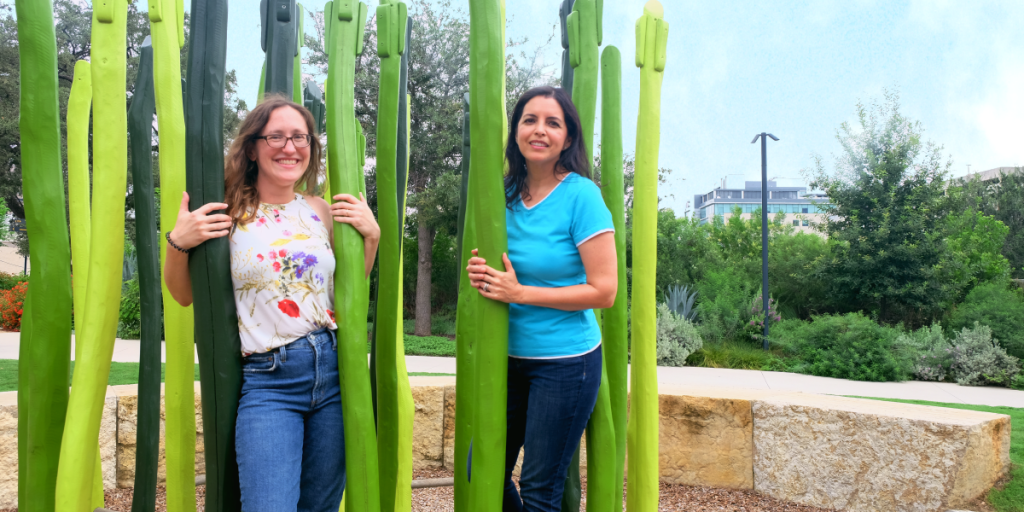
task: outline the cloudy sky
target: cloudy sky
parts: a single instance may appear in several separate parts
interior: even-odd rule
[[[663,204],[681,214],[694,194],[705,193],[727,179],[730,186],[740,186],[744,179],[760,179],[760,147],[749,142],[756,133],[767,130],[782,139],[769,145],[769,175],[788,185],[806,184],[801,171],[813,166],[815,154],[823,157],[829,169],[839,148],[834,134],[842,121],[855,121],[855,104],[881,101],[884,89],[900,94],[903,114],[922,123],[925,138],[943,146],[955,175],[1002,166],[1024,165],[1024,6],[1019,0],[958,2],[943,0],[882,1],[861,0],[768,2],[663,0],[666,20],[670,23],[668,58],[663,85],[660,165],[675,171],[660,195],[674,195]],[[640,71],[632,66],[635,20],[642,12],[643,0],[605,0],[604,45],[616,45],[623,54],[623,95],[624,145],[628,152],[634,147]],[[229,21],[228,68],[237,70],[242,97],[254,105],[262,58],[257,0],[232,1]],[[529,47],[546,42],[558,20],[558,0],[506,0],[509,38],[529,37]],[[544,49],[545,62],[558,63],[561,49],[557,40]],[[467,0],[452,0],[452,5],[468,10]],[[411,0],[410,10],[424,0]],[[369,0],[371,14],[378,1]]]

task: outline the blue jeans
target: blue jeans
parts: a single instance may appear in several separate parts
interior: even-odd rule
[[[256,353],[243,358],[243,381],[236,426],[236,447],[243,512],[278,512],[287,511],[338,512],[345,484],[345,459],[337,348],[337,342],[333,331],[322,329],[267,353]]]
[[[602,353],[599,347],[588,354],[562,359],[533,359],[509,358],[508,369],[506,465],[503,511],[508,512],[559,512],[568,467],[595,405],[601,378]],[[516,489],[511,477],[521,448],[525,450],[520,482],[521,494]]]

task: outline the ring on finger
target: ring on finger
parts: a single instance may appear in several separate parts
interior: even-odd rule
[[[489,292],[489,283],[486,283],[485,281],[483,288],[484,292]]]

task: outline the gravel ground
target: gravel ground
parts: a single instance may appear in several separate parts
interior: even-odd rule
[[[720,512],[833,512],[828,509],[823,509],[793,504],[766,497],[752,491],[731,490],[714,488],[661,484],[659,511]],[[412,512],[454,512],[453,487],[440,487],[412,490]],[[131,508],[132,489],[118,489],[106,492],[106,508],[121,512],[129,512]],[[414,479],[452,477],[452,471],[438,470],[415,471]],[[156,512],[166,512],[164,489],[158,487]],[[205,488],[201,486],[197,488],[197,512],[203,512]],[[16,512],[15,508],[0,512]]]

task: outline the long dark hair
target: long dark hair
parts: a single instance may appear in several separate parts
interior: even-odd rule
[[[517,144],[517,128],[526,104],[535,97],[553,98],[561,107],[566,125],[570,144],[562,151],[555,168],[556,175],[573,172],[589,179],[591,178],[590,167],[583,138],[579,116],[569,96],[563,89],[546,86],[531,88],[522,95],[515,106],[510,122],[505,154],[508,169],[504,181],[507,208],[511,209],[513,204],[521,197],[530,198],[529,188],[526,182],[527,174],[526,161]]]

